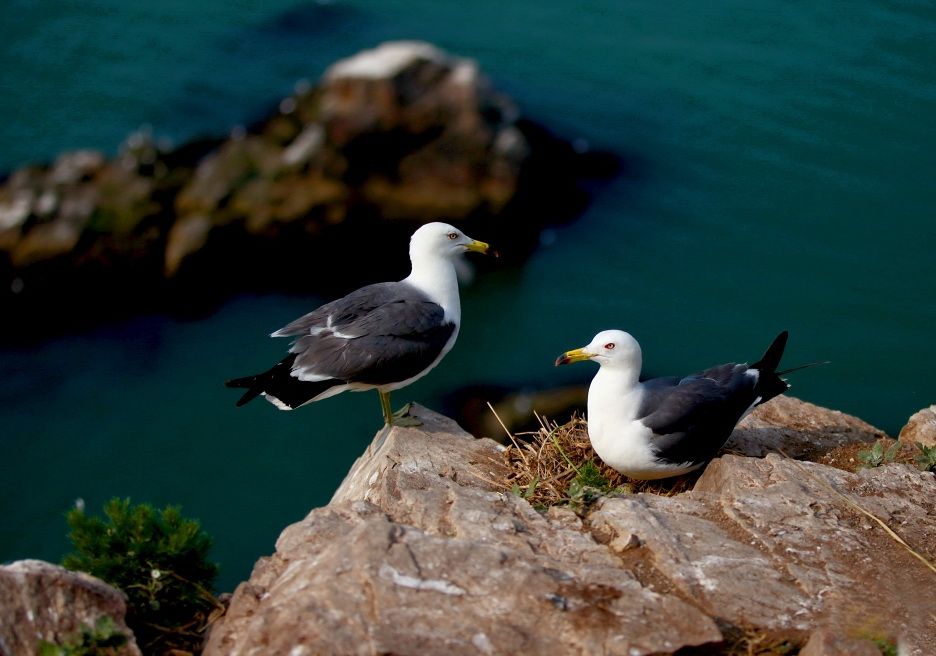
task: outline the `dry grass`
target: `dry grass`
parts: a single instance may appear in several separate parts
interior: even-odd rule
[[[541,508],[561,504],[581,502],[583,489],[587,498],[603,494],[620,494],[643,492],[670,496],[690,489],[697,476],[687,476],[659,481],[640,481],[627,478],[604,464],[596,455],[589,442],[586,421],[582,417],[574,416],[568,423],[561,425],[537,416],[541,426],[539,431],[514,435],[507,431],[510,442],[504,454],[509,473],[502,486],[525,498],[535,507]]]

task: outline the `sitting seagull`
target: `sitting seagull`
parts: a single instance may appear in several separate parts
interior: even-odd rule
[[[295,337],[288,356],[265,372],[228,381],[226,386],[247,389],[236,405],[242,406],[261,394],[281,410],[289,410],[347,391],[378,390],[386,424],[392,426],[394,417],[390,405],[390,392],[413,383],[433,369],[454,345],[460,326],[460,306],[455,261],[465,251],[488,252],[487,243],[471,239],[452,226],[442,223],[429,223],[419,228],[411,237],[409,251],[412,268],[410,275],[402,281],[371,284],[327,304],[272,333],[271,337]]]
[[[607,330],[597,334],[588,346],[563,353],[556,361],[556,366],[579,361],[594,360],[601,366],[589,387],[587,412],[589,438],[596,453],[609,466],[628,477],[647,480],[681,475],[701,467],[714,457],[727,440],[735,427],[754,407],[783,393],[790,387],[780,376],[793,370],[776,372],[788,338],[786,330],[778,335],[760,360],[751,365],[730,363],[713,367],[685,377],[665,377],[639,382],[642,360],[640,345],[630,334],[619,330]]]

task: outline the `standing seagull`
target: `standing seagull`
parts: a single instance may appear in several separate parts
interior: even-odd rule
[[[465,251],[488,252],[488,244],[470,238],[454,227],[443,223],[429,223],[416,230],[411,239],[409,251],[412,268],[410,275],[402,281],[368,285],[325,305],[272,333],[271,337],[296,337],[287,357],[265,372],[228,381],[226,386],[247,389],[236,405],[242,406],[261,394],[281,410],[289,410],[347,391],[377,390],[386,423],[392,426],[394,417],[390,403],[390,392],[414,382],[432,370],[454,345],[460,327],[460,306],[455,261]]]
[[[789,336],[786,330],[778,335],[760,360],[751,365],[730,363],[716,366],[683,378],[668,377],[639,382],[642,360],[640,345],[630,334],[619,330],[607,330],[597,334],[588,346],[563,353],[556,361],[556,366],[591,359],[601,366],[590,385],[588,397],[588,433],[593,448],[600,458],[612,468],[631,478],[648,480],[676,476],[695,470],[711,460],[728,439],[734,428],[754,407],[783,393],[790,387],[780,376],[793,370],[776,372]]]

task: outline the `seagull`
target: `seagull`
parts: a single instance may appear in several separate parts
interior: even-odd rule
[[[488,253],[488,244],[470,238],[451,225],[436,222],[423,225],[412,234],[409,249],[412,273],[402,281],[377,283],[360,288],[344,297],[328,303],[273,332],[270,337],[295,337],[289,352],[285,358],[263,373],[227,381],[227,387],[247,389],[236,405],[241,406],[261,395],[281,410],[289,410],[348,391],[377,390],[386,425],[405,423],[391,411],[390,393],[414,382],[436,367],[453,346],[459,331],[461,314],[456,269],[458,257],[468,251]]]
[[[587,360],[597,361],[600,367],[589,387],[587,413],[589,439],[597,455],[614,470],[634,479],[652,480],[681,475],[700,468],[713,458],[728,439],[736,425],[757,406],[787,391],[789,384],[779,377],[794,370],[776,371],[789,337],[786,330],[778,335],[760,360],[750,365],[731,363],[719,365],[685,377],[661,377],[639,382],[642,363],[641,347],[631,335],[621,330],[607,330],[597,334],[587,346],[566,352],[555,361],[556,366]]]

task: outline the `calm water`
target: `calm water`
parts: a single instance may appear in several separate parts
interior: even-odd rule
[[[117,0],[77,2],[8,0],[3,6],[5,33],[0,43],[0,169],[51,158],[63,148],[94,147],[112,151],[129,131],[148,123],[157,135],[179,141],[203,133],[220,133],[258,116],[302,78],[314,79],[333,60],[391,38],[421,38],[475,59],[527,112],[563,134],[630,155],[636,174],[612,184],[577,223],[546,235],[544,246],[524,269],[487,276],[463,292],[465,325],[458,346],[436,372],[398,396],[438,406],[442,393],[468,382],[564,381],[589,370],[553,370],[553,357],[607,327],[627,328],[643,343],[646,367],[658,374],[683,372],[725,360],[755,358],[782,327],[792,332],[786,363],[830,358],[835,364],[796,375],[794,394],[856,414],[894,433],[917,408],[935,402],[936,232],[936,10],[930,2],[626,2],[470,2],[336,2],[321,4]],[[271,552],[279,529],[325,501],[381,422],[375,394],[348,395],[290,414],[256,402],[238,411],[220,381],[272,363],[285,345],[263,336],[322,300],[264,296],[234,300],[209,319],[186,323],[153,316],[0,354],[0,560],[27,557],[58,559],[66,546],[62,513],[79,496],[94,510],[112,495],[181,505],[215,536],[224,589],[245,577],[256,557]]]

